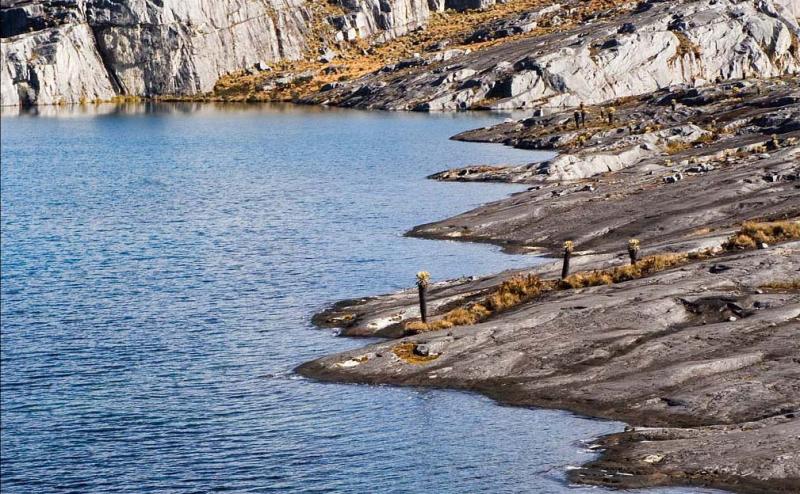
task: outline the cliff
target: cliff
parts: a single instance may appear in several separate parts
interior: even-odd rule
[[[420,26],[430,13],[427,0],[395,0],[344,2],[339,5],[311,5],[302,0],[167,0],[158,3],[139,0],[4,1],[2,8],[2,105],[40,105],[111,99],[115,96],[195,95],[210,91],[222,74],[251,68],[268,69],[270,63],[282,60],[296,60],[329,51],[328,47],[320,45],[319,38],[355,40],[373,35],[385,41]]]
[[[2,0],[0,14],[2,29],[2,105],[40,105],[111,99],[115,96],[201,98],[232,100],[290,100],[308,103],[396,110],[447,111],[469,109],[507,109],[569,106],[646,93],[678,83],[696,85],[751,76],[768,77],[797,74],[800,69],[800,3],[796,0],[643,1],[605,0],[577,1],[514,0],[498,4],[491,0],[167,0],[157,3],[140,0]]]

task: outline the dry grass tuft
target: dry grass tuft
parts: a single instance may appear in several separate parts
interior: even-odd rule
[[[451,310],[438,319],[428,323],[413,321],[406,323],[405,328],[407,332],[420,332],[441,330],[459,326],[476,324],[485,320],[496,313],[511,309],[542,295],[557,290],[575,289],[614,284],[650,276],[662,271],[694,262],[711,258],[720,253],[720,247],[701,251],[657,254],[645,257],[631,265],[626,265],[600,270],[587,271],[575,273],[560,281],[552,280],[544,280],[535,275],[518,275],[507,280],[480,302]],[[779,221],[775,222],[745,222],[741,229],[722,246],[722,250],[750,249],[755,248],[762,242],[769,244],[779,242],[800,239],[800,221]],[[797,290],[800,280],[793,280],[784,284],[774,284],[773,289]]]
[[[760,244],[771,244],[800,239],[800,222],[796,221],[777,221],[773,222],[745,222],[740,230],[733,235],[723,244],[723,248],[727,250],[741,250],[758,248]]]
[[[454,309],[444,314],[440,319],[427,323],[416,320],[405,324],[405,330],[412,333],[447,329],[456,326],[471,325],[484,321],[494,313],[509,309],[555,288],[557,283],[551,281],[545,281],[534,275],[519,275],[505,281],[493,292],[482,301],[468,306]]]
[[[665,147],[666,152],[671,155],[677,154],[681,152],[691,148],[693,146],[690,143],[678,140],[674,140],[668,142]]]
[[[406,363],[415,364],[422,364],[427,363],[438,358],[438,355],[433,355],[425,356],[417,355],[414,351],[416,348],[416,344],[412,343],[402,343],[393,347],[392,351],[395,355]]]
[[[700,47],[691,41],[685,33],[675,31],[671,33],[678,39],[678,44],[675,54],[670,61],[671,62],[681,59],[686,55],[691,54],[695,59],[700,58],[701,54]]]
[[[516,276],[508,280],[504,281],[498,289],[486,299],[486,307],[490,313],[506,310],[514,307],[541,294],[554,288],[553,283],[545,281],[534,275]]]
[[[779,293],[800,292],[800,277],[795,279],[783,280],[775,280],[764,284],[758,287],[761,289],[768,292]]]
[[[680,265],[688,263],[690,259],[689,253],[669,253],[649,256],[638,261],[634,264],[616,267],[608,269],[576,273],[561,281],[562,288],[582,288],[594,286],[607,285],[637,279]]]
[[[718,137],[716,133],[712,132],[701,135],[690,144],[695,145],[708,144],[715,141]]]

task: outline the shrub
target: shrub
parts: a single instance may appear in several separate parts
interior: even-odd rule
[[[770,244],[800,239],[800,224],[796,221],[777,221],[773,222],[745,222],[740,230],[732,235],[723,245],[723,248],[727,250],[740,250],[757,248],[761,243]]]
[[[718,248],[692,252],[656,254],[645,257],[632,264],[600,270],[587,271],[575,273],[560,281],[552,280],[544,280],[533,274],[515,276],[503,282],[481,302],[451,310],[435,321],[424,323],[420,321],[412,321],[405,324],[406,331],[413,332],[435,331],[459,326],[476,324],[485,320],[495,313],[511,309],[536,297],[555,290],[574,289],[614,284],[641,278],[694,261],[709,259],[719,252]],[[759,242],[770,243],[800,239],[800,223],[796,221],[778,221],[774,222],[747,222],[721,247],[725,250],[757,248]],[[792,280],[788,289],[797,289],[798,280]]]
[[[800,277],[795,279],[785,280],[776,280],[763,284],[759,288],[766,291],[783,293],[788,292],[796,292],[800,291]]]

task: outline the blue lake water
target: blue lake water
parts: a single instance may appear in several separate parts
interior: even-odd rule
[[[292,374],[292,368],[306,360],[365,344],[309,325],[312,313],[339,299],[397,290],[413,284],[415,271],[426,269],[438,279],[493,272],[534,263],[536,258],[504,255],[492,246],[405,238],[401,234],[416,224],[443,218],[520,189],[506,185],[436,183],[424,176],[456,165],[529,162],[537,155],[496,145],[457,143],[446,138],[460,131],[499,122],[504,116],[371,113],[276,106],[136,105],[95,110],[49,109],[46,116],[5,116],[2,120],[2,259],[1,486],[4,493],[61,492],[566,492],[597,492],[601,490],[566,485],[564,469],[592,458],[581,441],[622,428],[622,424],[581,418],[564,412],[501,407],[484,397],[456,392],[315,383]]]

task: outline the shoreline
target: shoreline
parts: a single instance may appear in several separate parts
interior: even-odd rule
[[[694,258],[682,264],[619,283],[549,292],[472,324],[410,335],[403,327],[418,316],[416,289],[340,302],[313,317],[317,326],[342,328],[342,336],[381,336],[388,340],[300,365],[298,374],[325,381],[444,388],[478,392],[506,405],[556,409],[629,423],[629,430],[600,438],[601,457],[568,474],[571,481],[608,487],[703,486],[743,493],[800,491],[800,453],[795,446],[800,435],[800,348],[797,336],[800,331],[800,240],[790,237],[755,250],[739,250]],[[631,236],[642,240],[642,256],[700,253],[719,248],[748,220],[796,222],[800,216],[800,184],[796,165],[800,150],[800,87],[777,79],[757,82],[786,104],[770,105],[749,81],[707,86],[698,95],[665,90],[616,103],[623,130],[591,121],[588,141],[576,144],[569,112],[509,122],[459,135],[478,134],[475,140],[559,152],[559,156],[540,164],[441,172],[435,180],[530,183],[528,190],[450,218],[412,228],[406,236],[488,243],[509,251],[535,249],[552,256],[564,240],[576,241],[573,272],[588,273],[626,264],[625,244]],[[550,256],[545,263],[529,269],[431,284],[428,310],[438,319],[451,310],[480,303],[506,280],[522,274],[557,280],[561,262]],[[652,101],[677,98],[678,111]],[[630,125],[645,113],[651,124]]]
[[[467,353],[473,353],[475,345],[467,344],[466,352],[458,347],[451,358],[447,354],[458,340],[474,337],[476,332],[484,342],[496,331],[498,320],[491,321],[479,325],[406,337],[398,341],[447,345],[441,356],[429,364],[415,366],[402,363],[390,356],[397,340],[389,340],[303,364],[296,368],[296,372],[306,377],[328,382],[424,387],[481,393],[503,405],[564,410],[584,416],[633,424],[631,429],[599,438],[601,457],[568,474],[571,481],[623,488],[690,485],[724,489],[744,493],[767,492],[796,492],[797,479],[776,482],[749,480],[733,476],[729,478],[714,472],[714,466],[710,465],[707,473],[677,470],[664,474],[655,465],[643,464],[641,459],[666,454],[655,452],[665,442],[687,439],[690,449],[698,448],[697,435],[722,428],[725,432],[709,433],[713,438],[707,447],[713,450],[718,442],[733,433],[750,434],[753,442],[770,442],[772,447],[790,448],[793,436],[800,434],[800,424],[791,410],[759,420],[740,423],[734,419],[723,423],[698,421],[690,417],[676,418],[666,409],[659,417],[654,410],[627,412],[628,398],[618,399],[585,391],[566,398],[554,398],[569,389],[562,384],[533,393],[515,377],[478,379],[460,374],[465,369],[447,369]],[[741,456],[749,457],[755,454],[743,443]],[[788,321],[783,329],[788,335],[792,330]],[[671,454],[679,455],[688,446],[683,446]],[[796,252],[800,245],[796,243],[792,247]],[[454,377],[438,376],[444,372]],[[350,366],[365,358],[366,362]],[[545,300],[540,307],[549,305]],[[648,279],[638,280],[647,284]],[[507,332],[513,334],[515,327]]]

